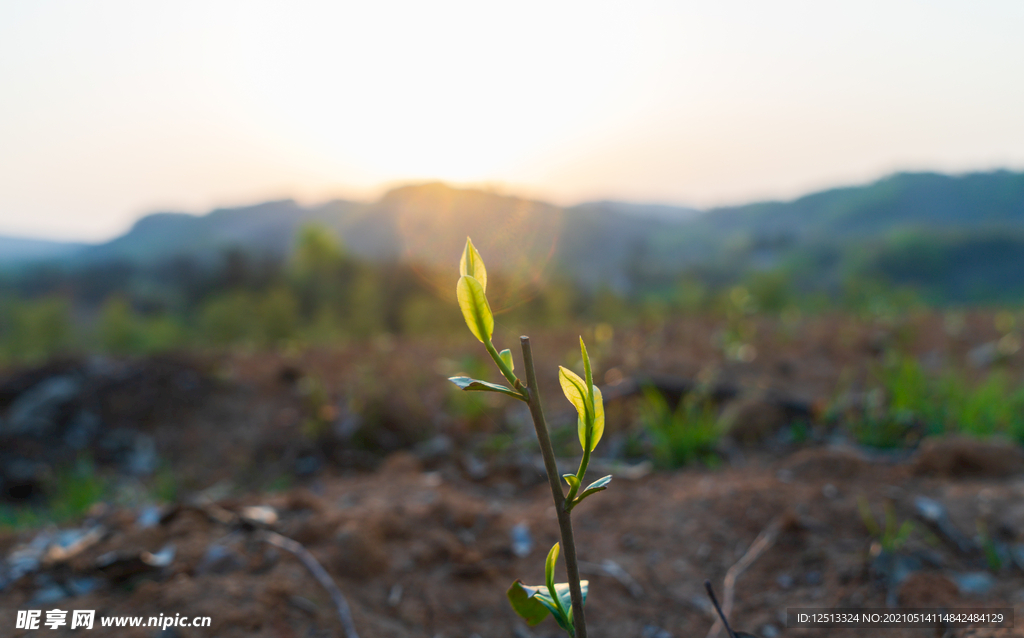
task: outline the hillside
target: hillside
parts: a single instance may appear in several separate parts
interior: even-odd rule
[[[335,231],[351,254],[374,261],[400,260],[427,265],[448,263],[468,234],[489,254],[495,267],[535,281],[543,269],[591,288],[606,286],[625,294],[655,287],[692,268],[717,282],[740,281],[753,272],[776,269],[788,273],[799,288],[834,290],[851,276],[865,276],[920,288],[933,300],[959,302],[1024,297],[1024,288],[1005,274],[1024,269],[1024,173],[1000,171],[953,176],[930,173],[899,173],[869,184],[826,190],[786,202],[764,202],[699,211],[690,208],[605,201],[567,207],[491,192],[430,183],[396,188],[374,202],[335,201],[308,207],[289,200],[215,211],[203,216],[163,212],[142,218],[128,233],[107,243],[85,247],[14,240],[0,240],[0,264],[33,259],[82,263],[125,262],[148,267],[180,256],[211,264],[230,248],[279,259],[289,255],[297,229],[313,223]]]
[[[53,241],[18,237],[0,236],[0,267],[8,268],[40,261],[69,258],[85,248],[87,244]]]
[[[215,259],[222,250],[237,248],[256,253],[283,256],[290,250],[296,230],[303,225],[316,223],[338,228],[362,205],[343,201],[335,201],[315,207],[304,207],[291,200],[283,200],[246,207],[215,210],[204,216],[167,212],[152,214],[142,218],[125,234],[109,242],[89,247],[75,257],[85,262],[125,261],[142,264],[159,262],[175,257],[185,256],[197,258],[201,261]]]
[[[998,171],[954,176],[932,173],[905,173],[895,174],[867,185],[838,188],[810,194],[790,202],[766,202],[714,209],[697,221],[696,226],[705,232],[728,233],[765,233],[821,239],[882,236],[899,229],[920,228],[951,230],[968,230],[1001,227],[1024,228],[1024,173]]]

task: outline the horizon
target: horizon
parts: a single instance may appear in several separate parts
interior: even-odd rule
[[[990,174],[1002,172],[1021,172],[999,167],[988,170],[959,172],[917,171],[894,171],[864,182],[838,184],[798,194],[792,197],[744,201],[703,208],[669,202],[614,199],[591,199],[568,203],[555,202],[498,187],[492,184],[457,184],[436,180],[429,180],[391,184],[379,190],[374,196],[365,198],[339,197],[306,200],[288,196],[216,206],[202,210],[153,210],[134,217],[126,227],[112,235],[92,240],[63,239],[41,236],[9,234],[0,230],[0,239],[90,245],[100,245],[123,236],[130,232],[139,221],[154,215],[184,215],[201,218],[217,211],[242,209],[280,202],[294,202],[304,208],[312,208],[338,201],[348,201],[369,204],[378,201],[388,193],[398,189],[439,184],[455,190],[466,190],[490,193],[500,197],[510,197],[536,202],[553,204],[561,208],[568,208],[590,204],[613,203],[640,206],[661,206],[695,211],[700,214],[710,213],[716,210],[765,203],[788,203],[823,192],[852,188],[866,187],[899,175],[938,175],[955,178],[978,174]]]
[[[200,211],[289,197],[301,202],[374,198],[398,183],[433,181],[472,186],[486,185],[560,205],[599,200],[660,203],[704,209],[741,202],[783,200],[843,184],[867,183],[897,171],[955,173],[1024,168],[1024,86],[1009,81],[1024,63],[1024,4],[995,0],[970,5],[873,0],[848,7],[789,0],[769,6],[749,0],[688,6],[657,0],[639,6],[620,2],[529,3],[512,8],[452,0],[429,6],[397,0],[366,6],[314,2],[183,2],[165,6],[110,0],[85,5],[64,0],[43,0],[0,9],[0,77],[6,95],[0,109],[0,234],[95,242],[115,236],[152,210]]]

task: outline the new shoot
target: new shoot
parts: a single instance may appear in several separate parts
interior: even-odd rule
[[[587,638],[584,608],[589,584],[580,578],[571,520],[571,511],[584,500],[608,487],[612,477],[607,475],[582,488],[591,455],[602,437],[605,422],[604,407],[600,389],[594,385],[592,367],[585,344],[580,340],[584,377],[564,367],[559,368],[558,378],[563,392],[578,414],[578,434],[582,449],[582,458],[577,472],[562,475],[569,492],[563,491],[541,403],[529,337],[520,337],[526,379],[525,383],[516,376],[513,356],[509,349],[498,351],[493,343],[494,319],[486,296],[487,272],[483,260],[468,237],[460,263],[460,276],[457,286],[458,303],[471,333],[482,343],[508,385],[463,377],[451,377],[451,381],[462,390],[501,393],[528,404],[543,457],[559,526],[561,542],[552,546],[545,563],[545,585],[527,586],[517,579],[506,593],[513,608],[530,626],[538,624],[551,614],[562,629],[574,638]],[[562,548],[565,554],[567,583],[555,583],[555,567]]]

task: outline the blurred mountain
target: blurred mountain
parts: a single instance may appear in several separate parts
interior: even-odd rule
[[[932,173],[899,173],[866,185],[833,189],[811,194],[790,202],[767,202],[712,210],[698,218],[687,229],[687,238],[676,241],[701,263],[733,272],[779,269],[799,288],[835,289],[852,278],[868,278],[893,285],[914,287],[927,300],[939,303],[1001,302],[1024,299],[1024,281],[1015,273],[1024,272],[1024,173],[996,171],[955,176]]]
[[[604,200],[579,204],[571,208],[587,214],[606,214],[671,222],[678,222],[690,219],[699,215],[704,211],[697,209],[672,205],[632,203]]]
[[[201,262],[216,259],[224,250],[239,249],[257,254],[282,257],[292,249],[296,231],[305,224],[321,224],[339,230],[366,205],[339,200],[313,207],[304,207],[291,200],[282,200],[245,207],[215,210],[203,216],[169,212],[155,213],[142,218],[125,234],[109,242],[88,247],[76,255],[76,259],[91,263],[117,261],[139,264],[151,264],[179,257],[189,257]]]
[[[0,265],[46,260],[93,264],[111,262],[151,265],[185,256],[198,263],[213,262],[230,249],[281,259],[292,251],[297,230],[312,223],[337,232],[349,253],[376,261],[400,260],[445,268],[457,258],[467,235],[472,236],[492,267],[538,277],[541,269],[593,288],[606,286],[624,293],[671,282],[684,269],[695,269],[718,281],[743,279],[743,273],[782,269],[798,286],[834,287],[853,272],[932,289],[938,297],[960,298],[1004,289],[1004,283],[1024,296],[1024,284],[1009,280],[1007,272],[1024,272],[1024,173],[999,171],[952,176],[933,173],[899,173],[866,185],[830,189],[786,202],[765,202],[700,211],[683,207],[603,201],[565,207],[483,190],[453,188],[438,182],[395,188],[375,202],[333,201],[313,207],[286,200],[215,211],[203,216],[162,212],[141,218],[128,233],[109,242],[90,246],[8,238],[0,239]]]
[[[954,176],[932,173],[898,173],[867,185],[832,189],[808,195],[790,202],[770,202],[715,209],[700,219],[698,225],[704,232],[788,235],[820,239],[876,236],[907,228],[926,228],[947,230],[989,228],[1008,226],[1024,228],[1024,173],[997,171]]]
[[[28,238],[0,236],[0,267],[9,267],[27,264],[34,262],[52,260],[61,260],[74,256],[87,247],[87,244],[52,241]]]

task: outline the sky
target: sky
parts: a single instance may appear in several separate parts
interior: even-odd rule
[[[855,2],[724,0],[719,2],[528,0],[512,3],[452,0],[355,2],[175,0],[172,4],[126,0],[0,2],[0,234],[95,242],[123,233],[137,217],[159,209],[195,212],[288,197],[311,203],[338,197],[368,199],[398,184],[429,180],[480,186],[566,204],[599,198],[705,206],[798,196],[816,189],[868,181],[898,170],[975,171],[1024,166],[1024,4],[1018,0],[862,0]]]

